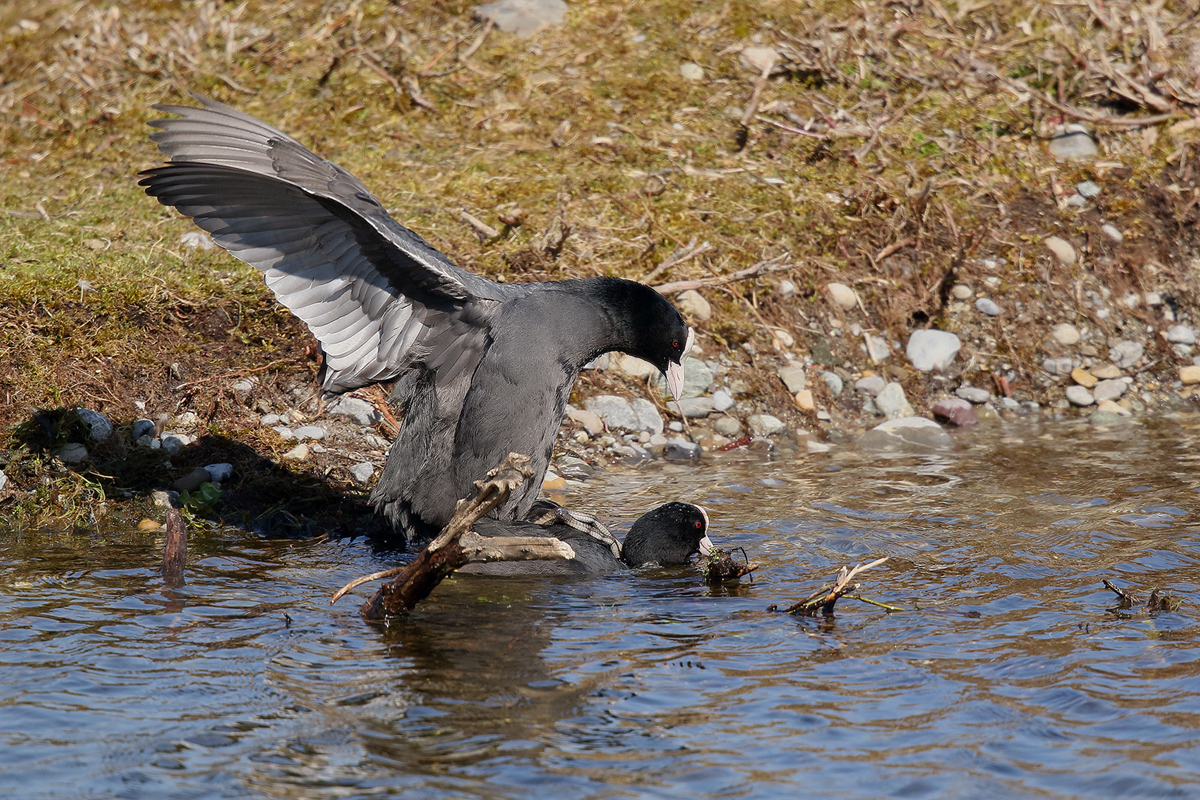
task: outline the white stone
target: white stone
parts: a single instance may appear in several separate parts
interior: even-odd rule
[[[740,54],[739,59],[742,65],[760,75],[764,70],[773,68],[779,57],[778,52],[772,48],[766,47],[745,47]]]
[[[376,467],[372,462],[361,462],[352,466],[349,470],[355,482],[361,485],[366,485],[374,475]]]
[[[769,436],[786,428],[786,424],[781,420],[773,415],[761,414],[757,414],[749,417],[747,421],[752,433],[756,436]]]
[[[305,440],[322,440],[327,437],[327,432],[324,428],[313,425],[300,426],[294,430],[294,434],[295,438]]]
[[[859,393],[863,393],[873,397],[883,391],[886,386],[886,381],[881,377],[877,375],[867,375],[855,381],[854,386],[855,391]]]
[[[686,62],[681,65],[680,70],[681,76],[685,79],[691,81],[700,81],[704,79],[704,70],[700,65],[690,62]]]
[[[911,363],[920,371],[943,371],[949,368],[961,348],[961,342],[958,336],[950,332],[932,329],[923,329],[912,332],[907,344],[906,354]]]
[[[1120,340],[1109,349],[1109,359],[1113,364],[1122,369],[1134,366],[1144,354],[1144,348],[1140,343],[1130,340]]]
[[[1094,402],[1100,404],[1106,401],[1114,401],[1118,399],[1126,392],[1128,385],[1124,380],[1116,379],[1110,379],[1101,381],[1094,386],[1092,390]]]
[[[1065,393],[1066,398],[1072,405],[1080,407],[1086,407],[1092,405],[1095,401],[1093,394],[1086,388],[1080,385],[1071,385],[1066,388]]]
[[[664,430],[664,422],[655,405],[648,399],[639,397],[630,401],[630,406],[638,421],[641,431],[647,431],[653,434],[661,434]]]
[[[475,9],[475,14],[478,19],[484,20],[491,19],[500,30],[522,37],[528,37],[545,27],[557,26],[561,23],[568,10],[566,3],[561,0],[497,0],[480,6]]]
[[[830,282],[826,287],[830,297],[836,305],[844,309],[854,309],[858,304],[858,297],[855,291],[849,286],[843,283],[837,282]]]
[[[1098,154],[1098,147],[1096,141],[1086,127],[1077,123],[1069,123],[1064,126],[1059,126],[1049,144],[1048,149],[1051,155],[1061,159],[1078,160],[1094,160]]]
[[[951,296],[960,301],[964,301],[972,297],[973,291],[970,286],[963,284],[957,284],[952,287],[950,292]]]
[[[991,394],[988,390],[973,386],[963,385],[958,388],[955,393],[958,398],[966,400],[977,405],[988,402],[991,398]]]
[[[777,374],[784,384],[790,394],[794,395],[806,388],[806,371],[804,365],[797,363],[790,363],[778,369]]]
[[[617,428],[635,432],[640,430],[640,422],[628,400],[619,396],[609,395],[597,395],[586,399],[584,403],[585,408],[599,416],[610,429]]]
[[[741,433],[742,427],[739,421],[735,417],[725,416],[717,419],[713,424],[713,428],[715,432],[725,436],[732,437],[739,435]]]
[[[1124,234],[1112,224],[1105,224],[1101,226],[1101,231],[1113,241],[1119,243],[1123,242],[1124,238]]]
[[[347,396],[341,396],[328,404],[326,409],[328,414],[348,417],[360,426],[369,426],[377,424],[381,418],[380,413],[372,403],[359,398]]]
[[[822,442],[817,441],[811,438],[808,438],[805,443],[806,451],[810,454],[816,454],[829,452],[832,449],[830,445]]]
[[[1001,307],[991,299],[987,298],[978,298],[975,303],[976,309],[982,313],[989,316],[997,316],[1002,313]]]
[[[708,321],[712,315],[711,305],[698,291],[690,290],[679,293],[675,298],[675,302],[681,313],[691,317],[700,322]]]
[[[617,365],[622,372],[633,377],[645,377],[657,374],[659,370],[653,365],[646,361],[636,357],[628,355],[622,355],[617,361]]]
[[[183,447],[187,446],[194,442],[196,438],[180,432],[166,432],[161,438],[161,448],[169,454],[174,455],[181,451]]]
[[[1063,265],[1070,265],[1075,263],[1077,257],[1075,249],[1068,241],[1056,236],[1049,236],[1042,242]]]
[[[1182,344],[1195,344],[1196,340],[1196,335],[1194,330],[1186,325],[1180,324],[1171,327],[1166,334],[1167,341],[1171,343]]]
[[[1075,326],[1068,323],[1060,323],[1052,329],[1051,334],[1056,341],[1065,346],[1072,346],[1076,344],[1080,341],[1081,335],[1079,331]]]
[[[711,398],[714,410],[718,412],[724,412],[729,410],[735,406],[736,402],[732,396],[726,390],[718,390],[712,393]]]
[[[895,419],[913,416],[915,412],[906,399],[902,386],[897,382],[889,382],[884,389],[876,395],[874,399],[876,406],[881,413],[889,419]]]

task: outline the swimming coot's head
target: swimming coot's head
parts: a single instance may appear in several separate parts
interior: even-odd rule
[[[707,534],[709,523],[707,514],[703,508],[689,503],[671,502],[651,510],[637,520],[624,540],[621,559],[629,566],[636,567],[654,563],[665,566],[687,563],[695,553],[705,557],[712,551],[712,543]]]

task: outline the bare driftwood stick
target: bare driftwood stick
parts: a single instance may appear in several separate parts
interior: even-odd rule
[[[480,238],[481,242],[499,239],[502,233],[468,212],[463,208],[453,213],[461,220],[473,229]]]
[[[728,275],[692,280],[688,280],[665,283],[652,287],[661,295],[665,296],[687,290],[736,282],[761,275],[788,270],[795,268],[788,256],[784,255],[762,261],[750,267]]]
[[[507,500],[512,490],[533,476],[527,456],[510,453],[502,464],[490,472],[486,480],[475,482],[476,494],[472,499],[459,501],[453,518],[443,531],[418,554],[417,558],[403,567],[374,574],[357,579],[341,589],[331,598],[331,604],[356,586],[365,582],[395,575],[395,579],[383,585],[372,598],[361,606],[360,612],[370,620],[406,613],[429,594],[444,578],[466,564],[475,561],[491,561],[569,559],[575,557],[571,546],[556,539],[540,537],[481,537],[470,530],[478,519]]]
[[[187,532],[182,516],[179,511],[173,508],[168,508],[166,518],[167,536],[163,559],[162,576],[167,586],[172,587],[178,587],[184,584],[184,570],[187,546]]]
[[[884,557],[868,563],[858,565],[849,569],[843,565],[834,584],[823,587],[801,601],[783,610],[783,613],[798,615],[815,616],[818,611],[827,615],[832,614],[837,600],[859,589],[860,584],[851,583],[854,577],[863,572],[886,562],[889,557]],[[886,609],[898,611],[903,609],[851,595],[855,599],[859,599]],[[778,606],[773,605],[768,608],[769,611],[779,611]]]

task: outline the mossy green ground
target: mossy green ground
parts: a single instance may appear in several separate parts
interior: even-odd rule
[[[1003,260],[997,292],[1073,314],[1078,288],[1100,282],[1113,292],[1167,282],[1183,309],[1193,308],[1198,202],[1192,170],[1199,129],[1186,125],[1200,101],[1200,26],[1190,4],[1166,2],[1156,11],[1126,1],[1068,6],[1010,2],[575,2],[563,26],[525,40],[494,30],[465,58],[483,31],[468,2],[53,2],[0,8],[0,349],[0,430],[16,468],[0,509],[20,507],[23,525],[62,511],[36,484],[50,462],[31,457],[14,432],[37,409],[87,405],[125,424],[144,413],[195,410],[219,436],[270,459],[284,443],[259,439],[226,388],[231,376],[254,374],[282,392],[316,371],[315,352],[305,330],[275,303],[256,273],[223,253],[183,247],[191,223],[141,193],[136,173],[160,161],[147,136],[155,102],[190,102],[184,90],[202,92],[269,121],[357,175],[397,217],[466,268],[503,280],[542,280],[599,273],[641,278],[688,242],[709,242],[712,248],[656,277],[656,282],[712,278],[785,254],[789,271],[709,289],[716,315],[700,331],[710,351],[769,341],[772,328],[790,331],[803,349],[829,317],[821,286],[836,279],[857,288],[871,329],[902,340],[913,324],[953,324],[942,316],[949,281],[981,279],[983,257]],[[1045,151],[1055,124],[1084,115],[1104,150],[1095,162],[1058,162]],[[746,129],[739,124],[759,79],[740,54],[763,45],[781,55]],[[997,361],[1031,361],[1036,344],[1019,325],[998,335]],[[1085,242],[1076,265],[1054,263],[1039,245],[1052,232]],[[1081,215],[1060,203],[1082,179],[1099,179],[1105,192]],[[506,234],[484,242],[458,215],[463,209]],[[568,232],[561,248],[543,248],[543,235],[557,223]],[[1127,233],[1119,247],[1096,232],[1109,221]],[[769,291],[784,276],[800,289],[786,301]],[[682,77],[685,62],[702,67],[702,81]],[[145,487],[131,478],[106,489]]]

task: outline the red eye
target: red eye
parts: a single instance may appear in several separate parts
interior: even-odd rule
[[[673,341],[672,341],[671,345],[673,349],[679,349],[680,346],[678,341],[677,340]]]
[[[695,524],[695,528],[697,529],[701,529],[702,527],[702,522],[700,521],[696,521]]]

